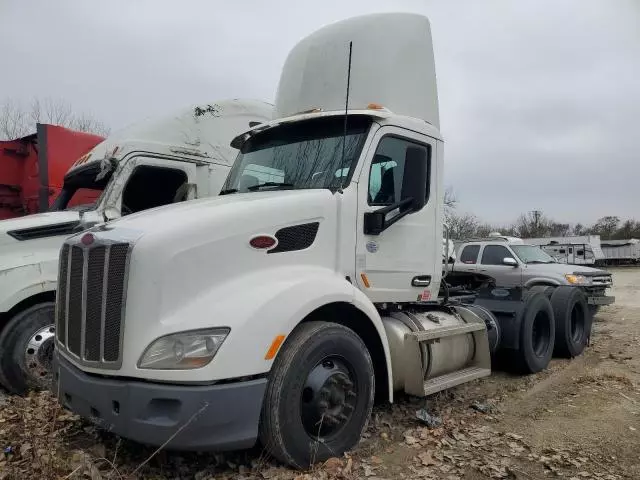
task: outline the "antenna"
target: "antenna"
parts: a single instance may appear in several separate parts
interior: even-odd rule
[[[347,75],[347,84],[345,104],[344,125],[343,141],[342,150],[342,156],[340,164],[341,168],[341,174],[344,167],[345,157],[346,142],[348,130],[348,109],[350,86],[351,65],[352,61],[352,41],[350,41],[349,44],[348,68]],[[339,192],[342,193],[344,186],[344,177],[346,176],[341,176]]]

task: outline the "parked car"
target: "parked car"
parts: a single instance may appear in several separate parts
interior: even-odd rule
[[[613,285],[611,274],[606,271],[590,267],[571,265],[560,263],[536,245],[527,244],[520,238],[501,236],[493,236],[488,238],[474,239],[461,242],[457,242],[456,259],[452,269],[456,271],[477,272],[493,277],[498,285],[502,287],[522,286],[523,287],[572,285],[584,291],[590,311],[595,314],[600,306],[615,303],[615,297],[607,295],[606,290]]]

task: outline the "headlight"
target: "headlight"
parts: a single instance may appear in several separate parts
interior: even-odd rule
[[[573,285],[586,285],[590,284],[590,279],[584,276],[575,274],[566,274],[564,275],[568,283],[569,283]]]
[[[210,329],[175,333],[161,337],[152,342],[145,350],[138,363],[138,368],[151,369],[170,369],[174,370],[199,368],[208,364],[213,358],[229,333],[229,328]]]

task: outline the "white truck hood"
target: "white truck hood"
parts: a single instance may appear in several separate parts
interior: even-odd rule
[[[67,226],[71,223],[78,222],[80,218],[78,211],[56,211],[30,215],[13,219],[4,220],[0,221],[0,245],[6,245],[18,241],[16,236],[20,237],[22,233],[26,231],[26,236],[25,241],[28,238],[29,234],[41,229],[46,233],[49,228],[52,232],[58,228]]]

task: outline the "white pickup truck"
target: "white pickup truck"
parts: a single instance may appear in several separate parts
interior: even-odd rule
[[[69,238],[61,249],[54,376],[60,404],[112,432],[143,443],[187,450],[224,450],[251,447],[258,439],[273,456],[298,468],[342,454],[357,443],[367,423],[375,399],[392,402],[396,391],[423,396],[491,374],[491,354],[504,343],[523,372],[539,371],[548,364],[554,348],[556,319],[549,300],[543,293],[508,291],[509,299],[489,297],[500,316],[481,306],[439,299],[443,268],[443,141],[440,134],[436,80],[429,21],[423,16],[408,14],[377,14],[346,20],[317,31],[296,45],[285,62],[276,96],[275,119],[241,134],[231,143],[240,151],[219,197],[168,206],[110,222]],[[559,311],[564,322],[571,303]]]
[[[50,212],[0,222],[0,384],[13,393],[23,394],[31,387],[41,387],[49,383],[54,330],[54,305],[58,271],[59,250],[66,237],[104,221],[183,200],[217,195],[237,154],[237,150],[229,145],[232,138],[254,125],[268,121],[272,118],[273,105],[255,100],[232,99],[191,106],[166,116],[142,121],[113,134],[76,162],[65,176],[63,188]],[[74,194],[87,190],[100,194],[97,204],[66,209]]]

